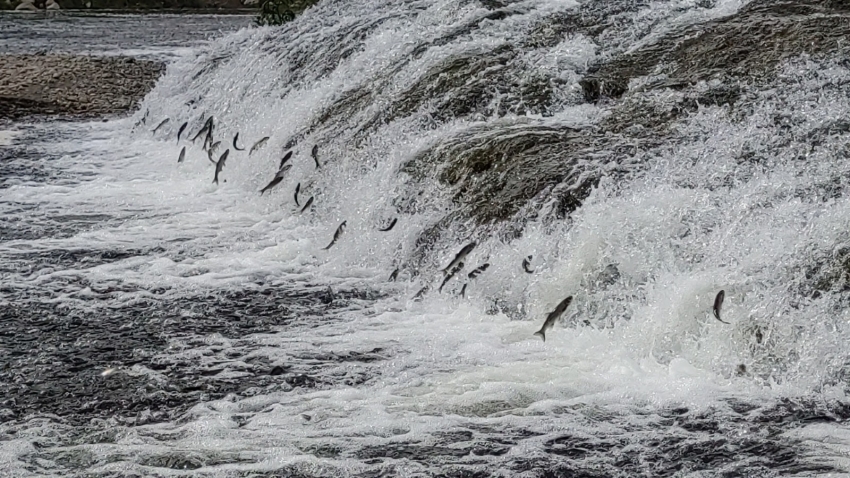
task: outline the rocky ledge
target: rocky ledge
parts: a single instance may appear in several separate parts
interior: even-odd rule
[[[103,57],[50,54],[29,55],[0,55],[0,120],[14,120],[29,116],[52,115],[87,117],[125,112],[132,109],[154,85],[166,67],[163,63],[124,57]]]

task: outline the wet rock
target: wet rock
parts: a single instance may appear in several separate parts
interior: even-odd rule
[[[15,7],[15,10],[22,11],[37,11],[38,9],[35,4],[33,0],[23,0],[20,4]]]
[[[587,101],[619,97],[628,91],[633,80],[651,75],[653,79],[640,89],[674,88],[680,89],[700,81],[715,79],[738,78],[760,81],[771,78],[780,61],[805,53],[813,55],[827,52],[848,51],[850,47],[845,40],[850,33],[850,3],[827,0],[787,1],[761,0],[749,4],[733,15],[705,23],[700,23],[672,31],[655,42],[595,67],[580,83]]]
[[[59,4],[54,0],[47,0],[47,2],[45,8],[48,10],[57,10],[61,9]]]

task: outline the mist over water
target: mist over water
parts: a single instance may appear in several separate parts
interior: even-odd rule
[[[590,101],[583,81],[612,59],[752,7],[744,2],[387,1],[320,3],[283,27],[243,29],[175,60],[133,117],[102,123],[20,125],[4,147],[3,214],[22,218],[2,227],[3,307],[33,308],[33,318],[56,313],[91,333],[67,346],[99,349],[97,335],[127,340],[103,367],[74,370],[71,378],[105,390],[82,406],[80,421],[57,410],[3,415],[0,462],[19,476],[800,476],[847,471],[847,301],[849,204],[846,197],[850,67],[839,53],[790,55],[757,80],[707,79],[686,87],[654,87],[672,77],[662,69],[630,80],[626,93]],[[218,185],[212,183],[215,167],[193,137],[212,114],[219,154],[231,148]],[[464,245],[477,242],[460,274],[438,292],[444,269]],[[544,341],[532,336],[552,309],[568,295],[575,299]],[[259,195],[290,149],[292,169],[270,193]],[[12,363],[49,373],[53,364],[17,358]],[[719,322],[710,309],[719,290],[726,296]],[[342,220],[348,225],[333,248],[325,249]],[[491,266],[474,279],[467,274],[485,262]],[[250,156],[247,149],[266,136],[269,141]],[[178,144],[176,131],[185,120],[190,124]],[[150,132],[163,118],[171,118],[155,135]],[[236,132],[244,152],[232,149]]]

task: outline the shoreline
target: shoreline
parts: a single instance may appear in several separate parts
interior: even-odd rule
[[[41,118],[90,119],[107,115],[124,113],[134,110],[147,93],[152,89],[165,70],[165,63],[124,56],[111,56],[107,57],[73,54],[10,54],[0,55],[0,122],[18,121],[30,118]]]

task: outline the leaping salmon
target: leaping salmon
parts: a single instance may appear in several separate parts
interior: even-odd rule
[[[170,121],[170,118],[166,118],[160,123],[156,126],[152,132],[152,133],[156,133],[159,129]]]
[[[449,265],[440,271],[444,272],[453,268],[459,263],[473,250],[477,243],[473,241],[469,244],[463,247],[458,253]]]
[[[239,135],[239,133],[237,132],[233,139],[233,146],[234,150],[239,151],[244,151],[244,148],[240,148],[237,146],[237,142]]]
[[[530,262],[534,256],[530,255],[523,260],[522,265],[523,268],[525,272],[529,274],[533,274],[534,270],[530,269]]]
[[[387,232],[393,229],[394,226],[396,225],[398,218],[394,218],[386,228],[378,229],[381,232]]]
[[[725,291],[721,289],[716,296],[713,306],[713,313],[716,319],[721,322],[725,324],[731,324],[728,322],[724,321],[720,318],[720,314],[721,310],[725,297]]]
[[[269,137],[267,136],[261,139],[254,144],[249,151],[249,156],[259,149],[264,146],[269,139]]]
[[[468,274],[468,279],[473,279],[488,269],[490,265],[489,263],[485,263],[472,271]]]
[[[316,169],[320,169],[320,164],[317,156],[318,150],[318,144],[314,145],[311,151],[311,155],[314,160],[316,168]]]
[[[227,157],[229,154],[229,149],[227,149],[221,156],[216,164],[214,179],[213,183],[218,184],[218,178],[219,174],[224,168]]]
[[[534,333],[535,336],[541,336],[541,337],[545,343],[545,334],[547,330],[552,328],[555,322],[563,313],[570,304],[573,298],[571,295],[559,303],[553,311],[549,313],[543,325],[540,330]]]
[[[280,161],[279,170],[283,168],[284,164],[292,157],[293,152],[292,151],[288,151]]]
[[[307,201],[301,210],[300,213],[302,213],[306,211],[312,205],[314,198],[312,195]]]
[[[346,221],[343,221],[338,227],[334,235],[332,240],[329,245],[322,249],[326,250],[330,249],[337,241],[343,232],[346,226]]]
[[[272,189],[282,181],[286,173],[291,169],[292,165],[286,165],[277,172],[275,176],[268,185],[267,185],[260,191],[261,195],[265,192]]]
[[[186,122],[184,122],[180,127],[178,131],[177,138],[177,142],[179,143],[181,135],[187,127],[188,125],[188,121]]]
[[[459,262],[455,267],[451,269],[442,282],[437,291],[441,293],[441,292],[446,283],[460,271],[464,266],[464,262]]]

